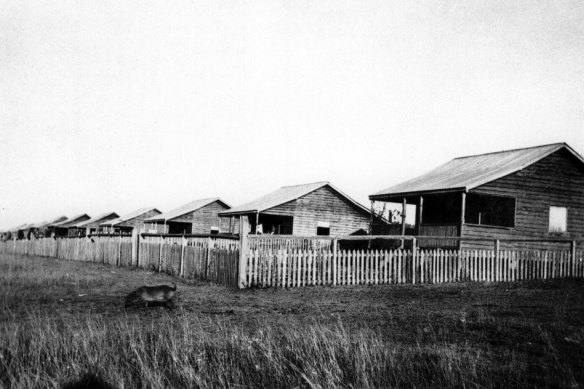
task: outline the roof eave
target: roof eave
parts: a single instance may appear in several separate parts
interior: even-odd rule
[[[260,213],[264,211],[265,210],[261,210],[254,209],[250,210],[232,211],[223,211],[218,213],[219,216],[237,216],[241,215],[250,214]]]
[[[377,200],[382,201],[389,198],[405,197],[414,196],[419,196],[435,194],[451,193],[460,192],[467,192],[469,188],[465,187],[459,187],[455,188],[449,188],[430,190],[403,192],[387,193],[370,195],[369,199],[373,201]]]

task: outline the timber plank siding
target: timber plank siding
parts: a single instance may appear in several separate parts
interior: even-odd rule
[[[566,239],[575,240],[584,238],[584,172],[581,164],[568,150],[562,149],[519,171],[470,190],[469,193],[486,194],[501,196],[512,197],[516,199],[515,210],[515,227],[503,227],[481,226],[473,224],[465,223],[463,230],[463,237],[491,237],[495,239],[513,238],[518,239]],[[549,212],[550,206],[567,207],[567,233],[549,233]],[[463,244],[463,248],[493,247],[487,243],[468,242]],[[553,244],[540,243],[535,245],[539,247],[552,246],[558,246]]]
[[[124,227],[130,227],[137,228],[138,231],[142,231],[145,230],[145,225],[144,220],[151,217],[152,217],[162,213],[156,209],[151,210],[146,212],[134,218],[130,219],[118,224],[117,226]]]
[[[220,222],[218,214],[220,212],[229,209],[229,207],[219,201],[216,201],[210,204],[192,212],[192,233],[195,234],[201,233],[202,234],[206,234],[210,233],[212,227],[220,227]]]
[[[318,222],[326,222],[330,223],[330,236],[349,235],[361,229],[368,231],[370,222],[370,214],[360,209],[340,195],[329,186],[324,186],[298,199],[278,206],[265,211],[265,214],[283,215],[293,216],[293,235],[301,235],[312,236],[317,234],[317,228]]]
[[[220,222],[218,214],[220,212],[229,209],[229,207],[220,201],[218,200],[209,204],[168,221],[166,222],[169,226],[176,223],[189,223],[192,225],[190,233],[195,234],[209,234],[213,226],[218,227],[220,226]],[[168,226],[166,230],[169,230]]]
[[[352,199],[326,180],[312,183],[282,187],[257,199],[226,211],[220,213],[221,218],[228,226],[230,218],[237,220],[233,226],[237,232],[240,218],[243,214],[249,218],[252,233],[257,231],[266,234],[304,236],[315,236],[319,234],[333,236],[349,235],[369,231],[371,216],[370,210]]]

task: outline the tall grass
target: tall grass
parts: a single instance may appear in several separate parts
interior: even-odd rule
[[[117,387],[309,387],[314,388],[349,387],[473,387],[478,385],[492,387],[517,386],[524,376],[526,364],[511,354],[499,365],[481,350],[470,347],[441,344],[407,346],[393,343],[379,334],[367,329],[349,334],[340,322],[332,326],[311,325],[299,327],[279,328],[258,324],[258,329],[250,333],[232,325],[227,325],[219,320],[194,319],[186,315],[162,317],[155,321],[132,317],[97,319],[93,316],[70,321],[31,314],[29,319],[19,324],[3,324],[0,328],[0,376],[5,387],[58,387],[90,372]]]
[[[83,264],[74,272],[60,268],[60,261],[0,256],[0,388],[60,387],[91,374],[118,388],[198,387],[203,388],[230,387],[283,387],[330,388],[416,387],[421,388],[450,387],[577,387],[583,380],[569,358],[584,350],[584,327],[575,315],[582,313],[582,292],[564,298],[566,308],[554,310],[550,326],[543,326],[515,313],[508,319],[497,318],[489,308],[446,310],[437,316],[408,305],[413,312],[401,329],[396,323],[405,323],[396,318],[386,326],[368,323],[368,315],[349,323],[339,316],[333,319],[316,316],[310,320],[272,321],[269,315],[257,320],[238,321],[236,316],[210,316],[183,309],[184,304],[173,310],[158,309],[125,311],[113,295],[104,300],[95,297],[75,309],[71,309],[79,300],[65,300],[69,291],[105,290],[112,288],[109,269],[92,264]],[[494,306],[498,296],[485,301]],[[452,285],[453,297],[461,294]],[[424,293],[437,293],[438,288]],[[476,297],[464,297],[474,302]],[[370,318],[380,318],[371,312]]]

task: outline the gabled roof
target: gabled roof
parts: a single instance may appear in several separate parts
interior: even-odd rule
[[[64,215],[50,220],[48,221],[44,221],[35,225],[34,224],[34,228],[40,228],[45,227],[51,225],[55,225],[53,224],[63,222],[69,219],[65,216]]]
[[[160,211],[153,207],[144,207],[146,208],[141,208],[129,213],[114,219],[109,220],[102,223],[99,225],[115,225],[133,219],[137,217],[153,210],[160,212]]]
[[[32,224],[26,223],[21,225],[20,225],[10,230],[11,232],[15,232],[29,228],[34,225]]]
[[[565,143],[554,144],[511,150],[490,153],[456,158],[422,175],[378,192],[369,196],[372,200],[389,195],[408,195],[425,193],[455,191],[467,191],[523,169],[544,158],[562,149],[566,149],[584,165],[584,158]]]
[[[325,186],[328,186],[359,208],[369,213],[371,211],[345,194],[327,181],[313,183],[291,186],[286,186],[250,202],[219,213],[221,215],[227,215],[244,214],[262,212],[280,205],[284,204],[302,197],[312,192]]]
[[[79,218],[80,219],[85,218],[90,219],[89,215],[85,214],[81,214],[73,217],[69,219],[64,220],[64,221],[53,224],[52,225],[52,226],[65,228],[73,225],[80,222]]]
[[[118,213],[112,212],[107,212],[94,217],[71,226],[71,227],[78,228],[84,228],[92,224],[98,224],[106,219],[111,219],[119,217]]]
[[[199,209],[208,205],[216,201],[219,201],[228,207],[230,206],[218,197],[214,198],[201,199],[190,202],[182,206],[167,212],[145,219],[145,222],[159,222],[170,221],[181,216]]]

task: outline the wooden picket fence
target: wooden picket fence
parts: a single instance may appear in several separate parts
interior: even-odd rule
[[[168,273],[176,277],[191,278],[195,277],[232,286],[238,286],[239,241],[235,239],[217,238],[186,238],[166,237],[149,237],[141,238],[136,237],[102,237],[59,239],[47,238],[32,240],[17,240],[0,242],[0,253],[35,256],[52,257],[61,259],[110,264],[115,266],[136,267]]]
[[[177,277],[194,278],[194,277],[233,286],[238,286],[238,266],[240,254],[237,240],[207,238],[203,239],[197,238],[190,240],[186,238],[180,239],[146,239],[140,241],[139,246],[138,267],[158,271],[162,271]]]
[[[319,237],[305,238],[293,237],[243,236],[239,239],[231,237],[171,236],[146,234],[129,237],[95,237],[89,238],[20,240],[0,242],[0,253],[41,256],[140,268],[168,273],[176,277],[198,278],[241,288],[258,287],[299,287],[311,285],[427,284],[473,281],[500,282],[553,279],[569,277],[584,277],[584,251],[573,241],[569,249],[551,250],[496,249],[492,250],[422,250],[413,245],[413,250],[400,249],[390,250],[356,250],[340,249],[334,240]]]
[[[243,270],[240,287],[299,287],[311,285],[341,285],[442,283],[468,281],[485,281],[496,282],[573,277],[584,277],[583,250],[560,250],[556,251],[540,250],[461,250],[420,250],[416,251],[396,250],[354,250],[342,250],[336,252],[330,250],[272,249],[250,249],[244,257]]]

